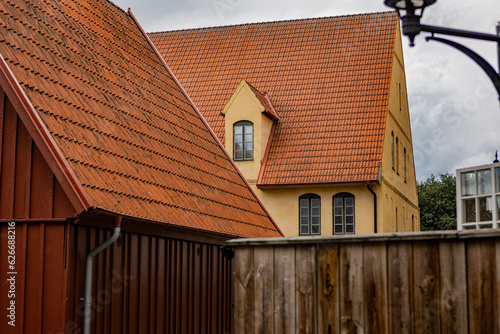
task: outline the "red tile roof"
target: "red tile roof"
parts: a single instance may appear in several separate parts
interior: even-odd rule
[[[279,121],[279,117],[271,102],[268,94],[259,92],[258,90],[254,88],[251,84],[247,83],[253,93],[265,109],[263,112],[266,116],[273,120]]]
[[[150,34],[152,41],[220,139],[224,139],[224,120],[221,111],[241,81],[246,79],[260,92],[267,92],[280,118],[272,140],[260,185],[275,185],[361,182],[377,180],[381,161],[395,40],[398,21],[395,13],[375,13],[369,14],[274,22],[155,33]]]
[[[59,165],[68,165],[79,182],[78,186],[89,199],[86,205],[129,216],[211,231],[230,236],[262,237],[281,235],[269,216],[232,163],[216,138],[155,51],[133,17],[108,1],[100,0],[1,0],[0,5],[0,60],[16,79],[19,91],[27,97],[26,110],[32,109],[33,115],[41,121],[37,128],[40,133],[46,133],[55,144],[53,155],[62,157]]]

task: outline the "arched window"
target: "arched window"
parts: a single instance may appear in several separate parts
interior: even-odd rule
[[[234,124],[233,127],[233,160],[237,161],[248,160],[253,160],[253,133],[254,135],[253,127],[253,123],[246,121],[242,121]]]
[[[396,171],[398,175],[399,173],[399,141],[397,136],[396,138],[395,152],[396,156]]]
[[[299,235],[321,235],[321,199],[319,195],[313,194],[306,194],[299,197]]]
[[[406,152],[406,148],[404,148],[404,157],[403,155],[404,161],[403,172],[404,180],[406,183],[407,179],[407,160],[406,156],[407,156]]]
[[[392,165],[392,169],[395,170],[395,164],[394,147],[394,134],[395,133],[391,132],[391,155]]]
[[[333,197],[333,222],[334,234],[355,234],[355,199],[353,194],[347,193],[339,193]]]

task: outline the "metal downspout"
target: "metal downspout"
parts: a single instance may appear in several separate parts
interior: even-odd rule
[[[116,241],[120,235],[121,229],[120,225],[121,221],[121,217],[118,217],[115,226],[112,236],[101,244],[92,250],[90,252],[87,256],[86,261],[85,284],[84,307],[84,334],[90,334],[91,315],[92,295],[92,286],[93,258],[102,251],[108,247]]]
[[[376,194],[370,186],[369,182],[367,185],[368,190],[373,194],[374,198],[374,233],[377,233],[377,196]]]

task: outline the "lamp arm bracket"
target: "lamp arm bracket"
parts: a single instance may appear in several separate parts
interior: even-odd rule
[[[420,25],[421,31],[425,32],[429,32],[434,35],[435,33],[440,34],[468,38],[481,40],[488,41],[492,41],[500,43],[500,35],[489,34],[469,31],[463,30],[453,29],[441,27],[426,25]]]
[[[486,73],[489,77],[493,83],[497,91],[500,99],[500,76],[490,64],[483,58],[475,52],[468,48],[460,44],[453,41],[441,38],[433,37],[435,36],[426,37],[426,41],[432,40],[436,41],[441,42],[455,48],[464,53],[475,61]]]

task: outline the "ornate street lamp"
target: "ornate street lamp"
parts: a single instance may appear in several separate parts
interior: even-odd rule
[[[474,32],[433,26],[419,24],[425,8],[435,3],[438,0],[384,0],[385,5],[394,8],[397,12],[402,21],[403,34],[409,37],[410,42],[410,46],[414,46],[414,42],[415,36],[422,32],[428,32],[432,35],[425,38],[427,41],[431,40],[440,42],[446,44],[459,50],[467,55],[471,58],[485,71],[492,81],[498,93],[500,100],[500,74],[485,60],[475,52],[459,43],[434,36],[438,34],[462,37],[487,41],[498,42],[498,63],[500,72],[500,25],[497,26],[497,35]]]

